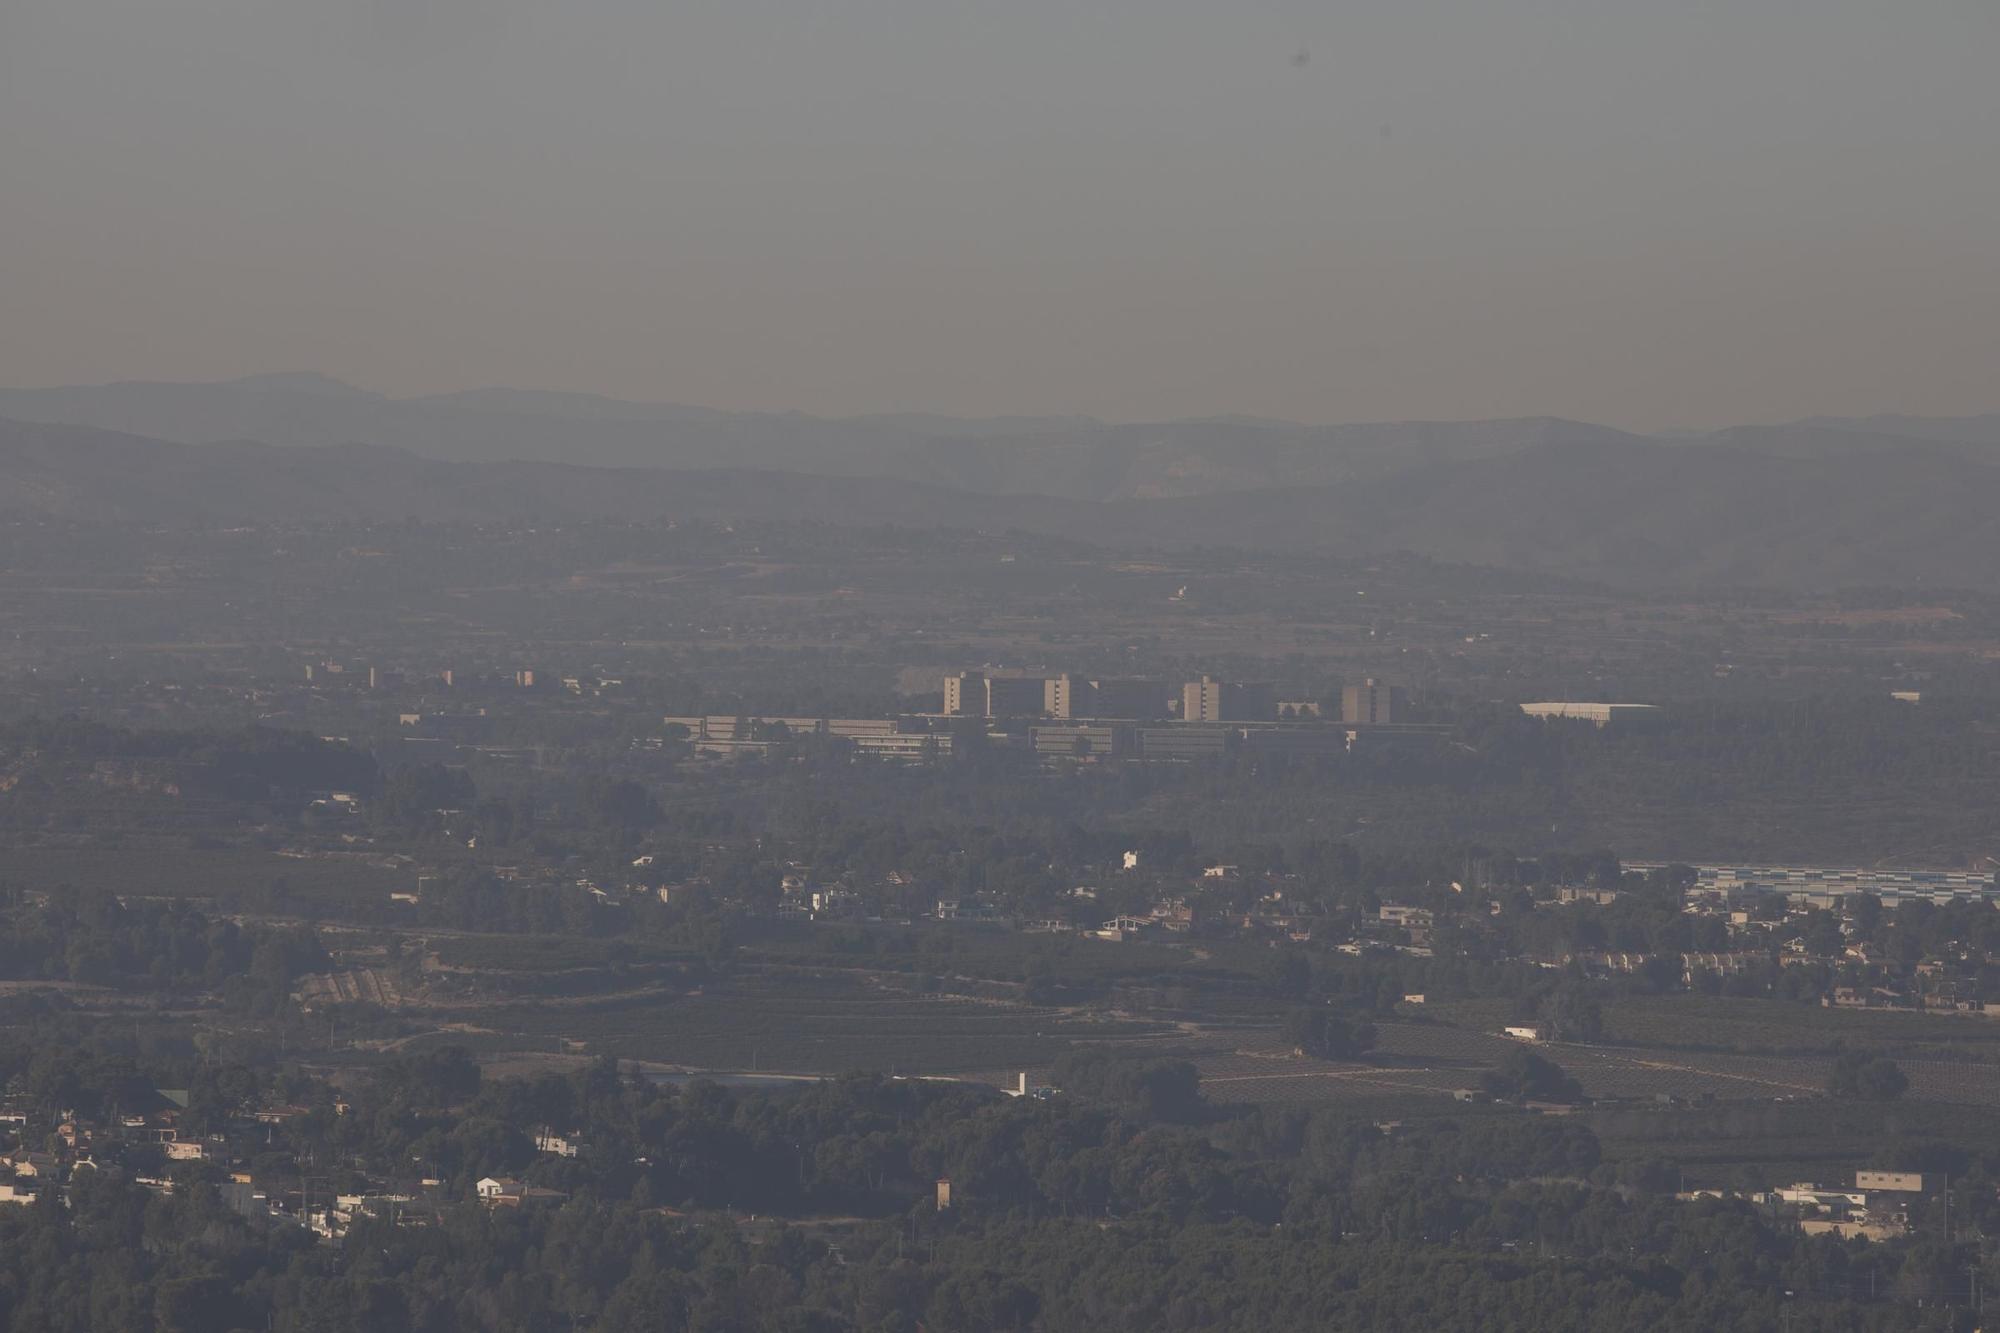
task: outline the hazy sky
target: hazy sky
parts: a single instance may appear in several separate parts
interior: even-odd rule
[[[0,384],[26,385],[315,369],[399,395],[502,383],[756,409],[1083,412],[1122,419],[1242,412],[1320,421],[1556,413],[1646,429],[1877,411],[1959,414],[2000,409],[2000,8],[1993,0],[817,0],[0,0]]]

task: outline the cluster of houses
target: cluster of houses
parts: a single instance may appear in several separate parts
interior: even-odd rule
[[[190,1095],[184,1090],[158,1089],[145,1106],[98,1124],[67,1110],[53,1115],[15,1099],[0,1106],[0,1205],[28,1205],[53,1192],[59,1198],[82,1173],[115,1173],[159,1194],[176,1190],[175,1166],[187,1163],[211,1163],[221,1173],[221,1197],[238,1213],[258,1225],[296,1225],[329,1240],[340,1240],[357,1220],[370,1217],[406,1226],[434,1225],[457,1200],[445,1182],[429,1177],[406,1181],[374,1181],[360,1193],[338,1192],[328,1178],[297,1170],[277,1180],[259,1180],[249,1167],[252,1159],[269,1151],[280,1126],[312,1113],[299,1105],[271,1105],[233,1116],[224,1133],[200,1136],[185,1129]],[[479,1180],[473,1195],[484,1207],[501,1208],[560,1202],[567,1195],[503,1176]],[[543,1129],[533,1138],[538,1153],[574,1159],[583,1148],[575,1137]],[[335,1102],[334,1113],[345,1113],[345,1104]]]
[[[273,1105],[236,1118],[229,1136],[196,1134],[184,1124],[190,1097],[186,1090],[158,1089],[145,1106],[122,1113],[100,1124],[67,1109],[50,1117],[14,1099],[0,1109],[0,1202],[28,1203],[48,1189],[59,1189],[79,1172],[132,1170],[139,1183],[164,1187],[163,1171],[175,1163],[210,1161],[228,1162],[231,1136],[247,1144],[292,1117],[306,1115],[305,1107]]]
[[[1244,874],[1237,865],[1213,864],[1186,878],[1145,876],[1133,851],[1112,887],[1077,886],[1057,909],[1024,914],[975,895],[933,898],[928,912],[910,903],[919,886],[906,872],[892,871],[873,884],[857,884],[849,876],[821,879],[806,863],[788,862],[780,869],[775,915],[798,922],[913,924],[917,919],[1122,942],[1167,941],[1240,934],[1280,943],[1322,943],[1350,956],[1433,956],[1437,909],[1413,903],[1385,902],[1358,921],[1351,912],[1328,913],[1300,894],[1296,876]],[[1690,916],[1715,919],[1698,935],[1704,946],[1663,955],[1605,948],[1540,951],[1519,955],[1546,968],[1578,968],[1598,977],[1661,970],[1691,989],[1749,975],[1768,979],[1772,969],[1832,964],[1841,970],[1840,983],[1829,988],[1823,1002],[1833,1007],[1914,1009],[1964,1013],[2000,1012],[1980,996],[1979,972],[2000,962],[1976,950],[1950,950],[1914,963],[1891,957],[1877,942],[1857,937],[1852,920],[1842,921],[1842,944],[1831,956],[1824,941],[1803,938],[1799,926],[1823,908],[1822,895],[1688,891],[1682,909]],[[639,855],[618,883],[574,878],[574,888],[607,903],[644,896],[672,905],[714,888],[700,877],[674,882],[657,872],[653,855]],[[1536,909],[1605,908],[1617,904],[1625,890],[1597,885],[1561,885],[1537,895]],[[1461,942],[1485,935],[1490,946],[1508,951],[1503,904],[1495,898],[1484,913],[1456,913],[1451,922]],[[547,878],[553,891],[566,881],[561,875],[497,865],[491,872],[504,880]]]
[[[2000,1013],[2000,1005],[1981,998],[1981,970],[2000,966],[2000,956],[1955,942],[1914,961],[1896,955],[1877,942],[1861,937],[1852,916],[1838,920],[1839,939],[1829,951],[1826,941],[1811,941],[1797,931],[1821,907],[1794,900],[1775,910],[1709,895],[1690,898],[1684,909],[1689,915],[1717,920],[1727,928],[1726,947],[1677,952],[1664,960],[1675,966],[1683,985],[1693,987],[1703,981],[1809,966],[1838,968],[1843,983],[1831,986],[1821,1001],[1828,1007],[1908,1010],[1953,1013]],[[1541,960],[1545,966],[1579,966],[1595,976],[1639,972],[1657,960],[1644,952],[1582,951]]]
[[[1913,1214],[1919,1214],[1924,1203],[1939,1192],[1941,1181],[1926,1174],[1877,1170],[1857,1170],[1852,1188],[1802,1183],[1750,1193],[1708,1189],[1682,1192],[1678,1197],[1686,1201],[1702,1198],[1742,1198],[1775,1217],[1795,1221],[1805,1234],[1877,1241],[1909,1236],[1914,1229]]]

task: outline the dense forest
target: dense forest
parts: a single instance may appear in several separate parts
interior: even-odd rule
[[[76,892],[49,897],[0,915],[9,928],[0,940],[0,980],[49,979],[116,988],[220,992],[233,1009],[269,1017],[286,1007],[293,978],[328,966],[327,956],[310,930],[240,923],[211,917],[182,903],[137,901],[127,904],[106,893]]]
[[[339,1247],[316,1246],[296,1225],[252,1224],[230,1209],[212,1167],[177,1166],[171,1193],[143,1187],[115,1165],[80,1173],[70,1199],[0,1209],[0,1323],[54,1331],[571,1329],[1289,1329],[1397,1326],[1574,1330],[1647,1325],[1675,1329],[1971,1327],[1967,1280],[1978,1246],[1930,1236],[1873,1248],[1796,1235],[1739,1202],[1674,1200],[1671,1172],[1645,1162],[1605,1165],[1591,1131],[1563,1119],[1488,1112],[1389,1126],[1322,1109],[1223,1113],[1203,1105],[1170,1069],[1071,1069],[1081,1091],[1052,1100],[1006,1099],[976,1088],[860,1076],[780,1095],[736,1094],[706,1083],[665,1090],[602,1061],[572,1075],[492,1082],[464,1054],[446,1049],[393,1061],[338,1101],[324,1085],[285,1084],[309,1109],[278,1132],[282,1146],[330,1165],[318,1188],[343,1189],[340,1167],[421,1162],[445,1187],[424,1225],[358,1221]],[[126,1058],[15,1047],[0,1052],[0,1069],[23,1094],[104,1100],[139,1074]],[[1999,1156],[1940,1144],[1921,1149],[1963,1173],[1961,1235],[1989,1222]],[[550,1191],[547,1203],[489,1211],[466,1198],[478,1178],[512,1173]],[[255,1105],[267,1079],[249,1071],[210,1070],[201,1097],[218,1115]],[[555,1124],[584,1146],[575,1159],[537,1154],[530,1137]],[[951,1180],[950,1207],[937,1207],[938,1178]]]

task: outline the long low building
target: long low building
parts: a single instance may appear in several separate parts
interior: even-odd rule
[[[997,749],[1026,749],[1044,757],[1151,762],[1183,762],[1213,759],[1238,749],[1253,755],[1312,759],[1342,755],[1357,748],[1396,743],[1436,743],[1451,730],[1438,724],[1357,725],[1267,721],[1228,724],[1100,719],[1013,719],[997,731],[994,720],[917,713],[879,719],[773,715],[671,715],[661,718],[662,726],[683,736],[695,751],[714,755],[754,754],[807,737],[843,739],[858,753],[923,760],[951,753],[961,731],[983,736],[984,745]]]
[[[1549,720],[1576,720],[1587,721],[1601,728],[1614,723],[1626,724],[1657,719],[1663,712],[1657,705],[1624,703],[1603,703],[1568,701],[1523,702],[1520,707],[1524,715]]]
[[[914,734],[882,734],[856,735],[849,738],[857,753],[912,760],[928,759],[951,754],[954,739],[950,734],[918,733]]]
[[[795,716],[708,716],[664,716],[662,725],[684,731],[695,752],[719,755],[760,753],[784,742],[805,737],[835,738],[846,741],[858,753],[911,761],[931,759],[951,752],[954,738],[949,731],[933,729],[932,719],[919,717],[866,719]]]
[[[1696,877],[1685,892],[1690,899],[1756,892],[1778,893],[1797,900],[1830,902],[1856,894],[1873,894],[1886,904],[1919,899],[1944,904],[1956,901],[1989,901],[2000,897],[1992,873],[1960,870],[1910,870],[1738,864],[1730,865],[1691,865]],[[1624,869],[1641,872],[1663,869],[1671,862],[1627,862]]]
[[[1126,757],[1134,749],[1133,728],[1104,724],[1064,723],[1052,725],[1038,725],[1030,729],[1032,747],[1037,754],[1049,756],[1093,757]]]
[[[851,738],[920,734],[932,730],[924,718],[837,718],[779,715],[709,715],[705,716],[667,716],[662,718],[662,726],[683,728],[695,741],[744,741],[815,735]]]

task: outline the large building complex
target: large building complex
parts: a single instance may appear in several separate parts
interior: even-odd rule
[[[1400,723],[1328,723],[1309,712],[1279,719],[1270,685],[1229,683],[1206,677],[1185,686],[1191,716],[1170,720],[1164,684],[1144,679],[1086,679],[1067,674],[1048,676],[965,671],[944,678],[945,713],[868,718],[840,718],[806,715],[665,716],[662,724],[681,735],[695,752],[716,755],[758,753],[808,738],[839,740],[857,754],[927,762],[974,743],[997,750],[1026,751],[1049,760],[1168,762],[1210,759],[1230,753],[1304,760],[1331,758],[1367,746],[1435,743],[1449,727]]]
[[[1068,672],[1051,675],[1011,672],[960,671],[943,677],[943,713],[951,717],[1022,718],[1104,718],[1144,721],[1168,716],[1168,687],[1156,680],[1125,678],[1087,678]]]
[[[1087,677],[1069,672],[1049,674],[1017,670],[961,670],[943,676],[942,714],[953,718],[1160,721],[1173,717],[1178,702],[1178,722],[1189,724],[1319,723],[1323,715],[1317,699],[1290,700],[1281,707],[1272,683],[1233,681],[1206,674],[1184,683],[1176,695],[1160,680],[1140,678]],[[1370,679],[1342,690],[1340,724],[1349,727],[1386,728],[1406,725],[1408,705],[1404,688]]]

